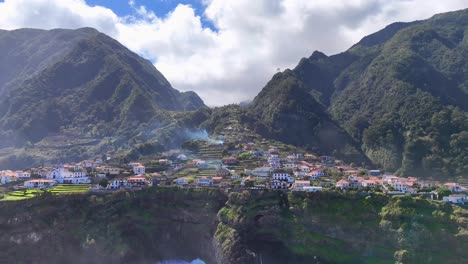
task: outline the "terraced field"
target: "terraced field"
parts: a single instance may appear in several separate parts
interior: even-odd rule
[[[16,191],[4,194],[4,197],[0,201],[16,201],[20,200],[29,199],[35,197],[43,192],[44,191],[38,190],[25,190],[27,191],[22,190],[20,191]]]
[[[52,193],[55,194],[65,194],[84,193],[88,191],[88,189],[92,186],[89,184],[60,184],[48,190]]]
[[[213,160],[222,159],[223,147],[223,145],[210,145],[212,144],[209,145],[201,146],[196,153],[196,156],[199,158],[207,160]]]
[[[47,189],[47,191],[55,195],[68,194],[86,193],[91,185],[89,184],[60,184],[53,187],[54,188]],[[19,190],[4,194],[4,197],[0,201],[14,201],[28,199],[33,198],[43,193],[43,190],[30,189],[26,190]]]

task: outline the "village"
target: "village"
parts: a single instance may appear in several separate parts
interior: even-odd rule
[[[86,160],[76,163],[59,164],[53,167],[38,167],[23,171],[0,170],[0,184],[12,187],[11,200],[15,200],[14,193],[21,197],[20,193],[29,190],[60,190],[64,193],[88,192],[95,193],[105,193],[120,190],[136,191],[152,186],[162,187],[177,186],[184,188],[222,188],[227,190],[252,189],[273,189],[286,191],[313,192],[332,190],[347,191],[380,192],[390,195],[405,194],[440,200],[456,204],[468,204],[468,191],[466,183],[442,182],[418,179],[414,177],[401,177],[375,169],[368,170],[345,164],[341,161],[329,156],[318,156],[307,153],[293,153],[283,152],[273,147],[266,150],[256,148],[254,143],[241,144],[241,148],[223,152],[223,144],[211,144],[206,146],[199,153],[176,151],[167,153],[156,160],[134,161],[122,165],[105,159]],[[443,197],[439,197],[441,190],[445,191]]]

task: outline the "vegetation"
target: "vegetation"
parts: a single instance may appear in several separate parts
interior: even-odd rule
[[[241,241],[251,241],[251,247],[262,245],[263,254],[272,254],[277,263],[292,261],[296,263],[309,263],[318,260],[328,263],[414,263],[418,262],[429,263],[457,263],[468,258],[463,249],[467,247],[466,231],[468,220],[466,210],[446,204],[408,196],[399,196],[391,197],[380,194],[364,196],[354,193],[325,192],[321,193],[291,193],[287,195],[281,192],[268,191],[266,192],[230,194],[228,203],[218,212],[223,232],[217,233],[218,239],[231,242],[235,238]],[[269,247],[275,248],[273,252],[264,249]],[[226,254],[233,254],[229,248]],[[276,244],[281,240],[281,245]],[[439,241],[444,241],[443,246]]]
[[[402,175],[433,176],[463,176],[468,169],[468,112],[468,93],[466,75],[468,67],[465,62],[468,58],[467,38],[468,10],[462,10],[435,16],[428,20],[411,23],[395,23],[376,33],[366,37],[346,52],[329,57],[317,51],[309,58],[303,59],[294,70],[276,74],[273,78],[255,99],[250,107],[252,115],[257,119],[253,124],[264,124],[257,130],[274,135],[280,140],[303,146],[307,144],[309,149],[325,150],[330,155],[335,148],[337,156],[347,154],[337,146],[358,146],[373,163],[390,171],[399,171]],[[326,131],[327,135],[341,135],[329,139],[339,145],[325,146],[325,137],[315,143],[313,139],[320,138],[319,131]],[[352,140],[341,133],[339,127],[343,127]],[[323,126],[331,120],[340,125]],[[353,147],[347,147],[348,152]]]
[[[19,155],[0,157],[0,164],[29,166],[43,159],[50,161],[77,159],[77,155],[92,156],[108,151],[121,152],[131,149],[136,145],[157,141],[168,147],[181,138],[185,130],[192,127],[190,123],[203,121],[203,111],[181,115],[177,112],[196,110],[204,106],[202,100],[193,92],[181,93],[173,88],[160,72],[148,61],[140,57],[109,37],[92,29],[86,28],[75,30],[54,30],[50,31],[30,29],[23,29],[4,33],[0,36],[1,54],[0,68],[9,70],[0,70],[0,90],[4,95],[0,101],[0,148],[8,147],[27,148],[28,160],[23,159]],[[141,147],[132,154],[137,156],[140,151],[149,151]]]
[[[89,184],[60,184],[51,188],[42,190],[34,189],[27,189],[21,190],[5,193],[3,198],[0,201],[12,201],[28,199],[43,195],[53,194],[57,195],[68,194],[72,194],[85,193],[89,190],[90,186]]]

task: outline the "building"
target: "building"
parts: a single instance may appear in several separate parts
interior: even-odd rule
[[[294,182],[294,178],[288,173],[283,171],[277,171],[272,174],[272,179],[275,180],[285,181],[289,183],[293,183]]]
[[[28,172],[24,171],[16,171],[16,173],[15,171],[16,175],[19,179],[24,179],[32,177],[30,176],[32,175]]]
[[[369,175],[374,176],[380,176],[381,175],[381,171],[379,170],[369,170]]]
[[[172,161],[167,159],[159,159],[158,161],[160,165],[171,165],[172,163]]]
[[[39,189],[51,187],[55,185],[56,183],[57,182],[53,180],[41,179],[32,179],[34,180],[29,180],[24,182],[23,184],[25,188],[39,188]]]
[[[292,170],[297,168],[297,165],[293,163],[287,163],[282,166],[286,169],[290,169]]]
[[[124,179],[116,179],[108,183],[107,189],[118,189],[123,188],[127,186],[127,181]]]
[[[135,166],[133,166],[133,172],[136,176],[137,175],[145,174],[145,166],[144,166],[140,164],[139,164]]]
[[[443,201],[449,203],[457,204],[461,204],[463,205],[466,203],[468,203],[468,196],[463,194],[454,194],[447,196],[443,197]]]
[[[445,183],[444,186],[445,187],[451,191],[452,192],[461,192],[465,189],[458,184],[456,183]]]
[[[257,167],[259,168],[255,168],[252,172],[252,175],[258,177],[269,177],[271,173],[272,173],[274,169],[271,167]]]
[[[195,164],[196,167],[201,168],[206,168],[208,165],[206,161],[202,160],[194,160]]]
[[[19,180],[16,173],[9,170],[3,170],[5,171],[0,171],[0,183],[2,184],[6,184],[10,182],[13,182]]]
[[[188,160],[188,157],[186,155],[182,154],[181,154],[177,156],[177,159],[182,162],[184,162]]]
[[[325,172],[322,170],[314,170],[310,172],[309,171],[308,176],[312,177],[311,178],[311,180],[316,180],[317,178],[325,176]]]
[[[361,186],[363,187],[367,187],[372,188],[377,186],[378,185],[376,181],[374,180],[368,179],[370,180],[364,180],[361,182]]]
[[[121,170],[119,169],[121,168],[111,167],[106,166],[104,167],[100,167],[96,168],[96,171],[101,173],[108,174],[114,176],[119,175]]]
[[[310,181],[308,180],[296,180],[293,185],[292,187],[293,189],[294,190],[300,191],[304,190],[304,187],[310,186]]]
[[[299,170],[305,173],[309,173],[311,170],[309,166],[303,165],[299,167]]]
[[[80,163],[81,165],[82,166],[86,168],[93,168],[94,166],[94,161],[90,160],[85,160]]]
[[[75,167],[71,167],[65,168],[64,166],[60,165],[59,166],[55,168],[47,175],[47,179],[56,181],[57,183],[66,184],[87,184],[91,183],[90,179],[86,176],[86,171],[80,168]]]
[[[226,169],[220,169],[216,171],[216,176],[225,177],[230,176],[230,171]]]
[[[181,186],[186,185],[188,184],[188,180],[185,178],[177,178],[176,180],[176,184]]]
[[[288,155],[285,159],[286,162],[293,163],[297,162],[297,157],[294,155]]]
[[[273,189],[287,189],[292,185],[286,181],[279,180],[273,179],[270,183],[270,188]]]
[[[239,162],[237,158],[233,157],[230,157],[223,159],[223,163],[226,165],[237,165]]]
[[[213,184],[221,184],[219,183],[223,182],[227,181],[222,178],[224,177],[216,176],[214,177],[212,177]]]
[[[346,189],[344,188],[349,188],[349,182],[346,180],[345,180],[341,179],[343,180],[338,181],[335,186],[339,188]]]
[[[197,178],[195,181],[195,183],[199,186],[212,186],[213,184],[213,180],[209,178]]]
[[[128,177],[127,180],[127,185],[136,186],[144,186],[149,184],[145,177],[140,175],[136,176]]]
[[[392,186],[392,188],[398,191],[403,192],[407,192],[408,190],[408,186],[405,182],[397,181],[398,182],[394,182],[390,183],[390,186]]]

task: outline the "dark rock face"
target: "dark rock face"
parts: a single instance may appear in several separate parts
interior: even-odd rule
[[[0,256],[3,263],[154,263],[161,260],[176,259],[192,260],[199,257],[208,263],[218,263],[214,251],[212,240],[216,227],[216,213],[226,200],[225,196],[219,192],[203,193],[187,192],[175,189],[159,190],[152,190],[134,193],[117,193],[107,197],[96,196],[43,197],[38,199],[13,203],[1,203],[0,226],[2,231],[0,235],[0,244],[3,248]]]
[[[364,263],[377,260],[385,262],[418,263],[464,263],[468,260],[467,243],[468,214],[466,209],[407,196],[391,197],[380,195],[364,196],[353,193],[288,193],[273,191],[248,191],[226,194],[218,190],[197,190],[174,188],[152,188],[132,193],[120,192],[105,196],[83,195],[54,196],[46,195],[30,200],[0,203],[0,257],[4,263],[151,263],[166,259],[179,259],[192,260],[199,257],[210,264],[289,263]]]

